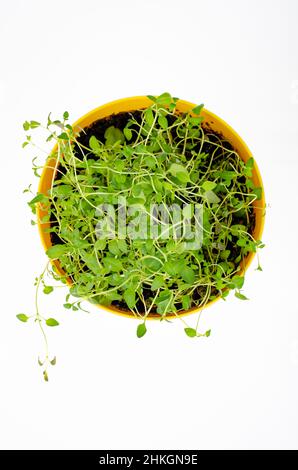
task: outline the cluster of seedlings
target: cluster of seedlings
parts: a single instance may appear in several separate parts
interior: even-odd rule
[[[45,358],[38,361],[44,368],[44,379],[48,380],[47,365],[56,363],[56,358],[50,359],[45,332],[47,326],[58,326],[58,320],[44,317],[39,310],[38,296],[41,288],[46,295],[54,291],[56,283],[49,283],[49,277],[64,283],[68,290],[63,307],[70,310],[83,309],[82,300],[131,313],[140,320],[137,327],[137,337],[145,336],[147,316],[166,320],[176,315],[183,322],[185,333],[190,337],[210,336],[210,330],[199,332],[199,314],[196,326],[190,327],[180,313],[193,309],[200,309],[217,297],[225,298],[232,288],[239,299],[247,300],[242,291],[244,281],[243,270],[247,255],[263,246],[262,241],[254,239],[255,215],[253,203],[261,197],[261,188],[255,187],[252,180],[253,158],[244,163],[230,143],[206,125],[201,115],[202,105],[197,106],[188,113],[181,113],[176,110],[177,100],[167,92],[157,97],[150,96],[152,104],[148,108],[109,116],[78,132],[68,123],[69,115],[65,112],[62,120],[53,120],[50,115],[45,126],[35,121],[25,121],[24,130],[29,132],[23,146],[34,145],[30,130],[41,128],[47,132],[47,140],[56,144],[45,165],[54,166],[53,178],[48,193],[35,193],[29,204],[39,223],[51,237],[52,246],[47,250],[48,262],[43,272],[36,280],[36,306],[34,315],[18,314],[19,320],[26,322],[31,318],[38,323],[45,338],[46,348]],[[116,232],[114,221],[106,216],[98,229],[100,208],[117,207],[114,213],[118,216],[121,209],[118,201],[124,201],[129,208],[123,233]],[[188,217],[175,219],[175,208],[189,208]],[[34,173],[39,176],[40,165],[33,161]],[[199,208],[200,221],[196,217],[196,212],[190,208]],[[59,260],[60,270],[53,264],[52,260]],[[199,225],[200,229],[200,244],[196,244]],[[154,238],[151,234],[153,220]],[[32,192],[30,186],[25,192]]]

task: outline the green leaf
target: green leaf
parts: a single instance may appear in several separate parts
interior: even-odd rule
[[[236,297],[241,300],[249,300],[247,297],[239,292],[235,292],[235,297]]]
[[[152,95],[147,95],[147,99],[148,97],[151,101],[156,102],[156,97]]]
[[[186,327],[184,330],[187,336],[192,337],[192,338],[197,336],[197,333],[195,329],[194,328]]]
[[[210,181],[206,181],[202,184],[202,188],[206,191],[211,191],[218,185],[214,182]]]
[[[132,130],[126,127],[123,129],[123,133],[126,139],[129,141],[132,139]]]
[[[49,378],[48,380],[48,375],[46,370],[43,371],[43,376],[45,381],[48,382]]]
[[[203,117],[191,117],[189,120],[193,127],[194,126],[198,126],[202,123],[203,119]]]
[[[51,286],[44,286],[43,293],[46,294],[51,294],[49,293],[53,292],[54,288]]]
[[[32,129],[36,128],[40,126],[40,123],[36,121],[30,121],[30,128]]]
[[[255,196],[253,179],[248,176],[253,167],[253,161],[242,162],[236,153],[228,150],[219,135],[215,143],[211,130],[205,135],[206,145],[201,140],[202,105],[196,106],[190,113],[175,114],[176,100],[167,92],[156,98],[151,96],[153,102],[150,107],[128,117],[123,131],[118,119],[113,117],[106,126],[105,140],[101,134],[92,135],[90,131],[85,135],[88,149],[74,161],[73,156],[77,149],[67,141],[60,141],[62,154],[61,169],[55,180],[51,197],[38,195],[31,201],[32,209],[36,211],[35,203],[45,202],[49,208],[47,218],[41,219],[41,223],[58,220],[45,230],[62,240],[48,249],[48,257],[61,261],[61,267],[74,281],[70,292],[80,299],[93,295],[92,300],[96,303],[110,304],[117,301],[132,308],[144,296],[147,307],[154,301],[158,313],[162,315],[187,310],[204,299],[204,289],[191,290],[198,278],[209,280],[214,287],[209,298],[213,299],[218,291],[224,297],[231,287],[241,293],[243,280],[233,279],[234,273],[240,274],[240,262],[246,254],[259,248],[258,244],[250,239],[251,217],[252,213],[248,208]],[[154,241],[143,236],[145,231],[139,230],[137,240],[133,239],[128,231],[126,240],[95,238],[97,217],[95,209],[100,204],[116,204],[120,194],[127,196],[127,201],[137,210],[129,215],[127,227],[136,227],[149,210],[150,204],[181,204],[190,202],[204,204],[203,224],[204,228],[203,249],[190,251],[186,242],[180,242],[170,233],[170,241],[160,237]],[[65,135],[73,139],[73,128],[63,122],[53,121]],[[79,307],[79,303],[65,298],[65,308],[76,311]],[[109,237],[111,225],[107,216],[103,232]],[[52,286],[41,285],[46,295],[52,291]],[[24,126],[29,131],[35,124],[27,120]],[[173,125],[177,129],[171,133],[163,130]],[[230,224],[238,224],[239,230],[232,229]],[[34,168],[39,168],[38,163],[33,163]],[[83,191],[84,198],[77,188]],[[217,208],[211,206],[218,203]]]
[[[156,103],[162,106],[167,106],[171,104],[172,100],[172,99],[171,95],[167,92],[164,93],[160,95],[156,98]]]
[[[190,177],[188,172],[186,168],[183,166],[179,164],[173,163],[168,170],[170,174],[172,174],[175,178],[176,176],[178,180],[184,183],[188,182],[190,181]]]
[[[98,239],[95,243],[95,245],[94,245],[97,250],[104,250],[106,247],[106,243],[107,245],[106,239]]]
[[[154,117],[153,112],[151,108],[147,108],[144,114],[144,117],[147,124],[151,127],[153,125],[154,121]]]
[[[252,192],[252,193],[256,195],[258,201],[259,200],[262,198],[262,187],[258,187],[260,188],[254,188]]]
[[[50,363],[52,366],[56,365],[56,356],[54,356],[54,357],[50,362]]]
[[[168,122],[166,117],[162,115],[161,114],[158,118],[158,122],[161,128],[163,129],[167,129],[168,127]]]
[[[245,276],[234,275],[236,276],[233,276],[230,283],[230,287],[240,289],[243,287],[245,278],[243,277]]]
[[[126,289],[124,293],[123,297],[127,305],[130,309],[132,309],[134,308],[136,304],[136,300],[135,291],[132,289]]]
[[[48,198],[42,193],[40,193],[36,195],[32,200],[28,202],[28,205],[31,206],[37,203],[42,202],[48,202]]]
[[[164,278],[160,276],[156,276],[153,281],[151,285],[151,290],[153,291],[157,290],[161,287],[163,286],[164,282]]]
[[[127,254],[128,249],[126,241],[123,239],[117,239],[117,241],[118,247],[121,252],[125,254],[126,252]]]
[[[102,147],[101,144],[95,136],[91,136],[89,140],[89,147],[96,153],[100,151]]]
[[[221,297],[224,301],[229,294],[231,292],[228,290],[224,290],[221,295]]]
[[[241,233],[241,232],[246,231],[246,226],[241,224],[233,224],[235,225],[231,225],[231,227],[230,227],[232,235],[239,237]]]
[[[205,332],[205,336],[208,337],[211,335],[211,330],[210,329]]]
[[[29,318],[28,316],[22,313],[19,314],[15,316],[19,319],[17,320],[20,320],[22,322],[27,322]]]
[[[64,121],[65,119],[66,121],[69,117],[69,114],[66,110],[63,114]]]
[[[27,121],[26,120],[23,124],[23,128],[26,132],[27,131],[30,129],[30,123]]]
[[[254,158],[250,157],[252,158],[249,158],[245,165],[247,169],[248,168],[253,169],[254,165]]]
[[[116,239],[112,239],[108,244],[108,248],[110,252],[111,253],[116,256],[121,254],[120,250],[118,246],[118,240]]]
[[[169,261],[165,262],[164,265],[164,269],[166,273],[170,276],[174,276],[176,275],[178,271],[177,270],[177,264],[176,260],[171,261],[170,259]]]
[[[146,322],[139,324],[137,328],[137,337],[139,338],[143,337],[146,333],[147,331],[145,323]]]
[[[193,284],[195,279],[195,274],[194,270],[190,267],[185,267],[181,273],[181,276],[183,280],[189,284]]]
[[[238,247],[239,246],[242,247],[246,247],[246,246],[248,242],[249,241],[243,238],[239,238],[241,239],[238,239],[236,243]]]
[[[73,193],[74,189],[71,185],[65,184],[61,184],[59,185],[54,187],[54,194],[60,197],[68,196],[72,194],[70,193]]]
[[[183,295],[182,298],[182,306],[184,310],[189,310],[189,309],[191,305],[191,299],[189,295]]]
[[[204,106],[204,104],[201,104],[192,109],[192,112],[197,115],[199,115]]]
[[[144,199],[145,202],[147,197],[148,196],[152,193],[153,189],[151,184],[146,182],[142,182],[142,183],[135,184],[132,188],[132,195],[137,198],[139,197],[140,198]]]
[[[41,361],[39,357],[38,358],[38,364],[39,366],[43,366],[44,364],[45,363]]]
[[[162,315],[164,315],[168,313],[172,308],[173,293],[171,291],[167,290],[160,293],[156,300],[157,307],[157,312]]]
[[[111,256],[105,256],[107,257],[103,258],[103,263],[108,272],[118,272],[122,270],[122,264],[120,260]]]
[[[46,321],[46,325],[51,327],[58,326],[59,324],[59,323],[56,319],[52,318],[48,318]]]
[[[58,139],[63,140],[69,140],[69,135],[65,132],[64,132],[57,136]]]
[[[154,272],[158,271],[161,267],[162,266],[162,262],[160,260],[153,258],[150,257],[143,260],[143,264],[151,271]]]
[[[82,258],[86,264],[86,265],[91,272],[96,276],[101,274],[101,266],[99,263],[97,258],[94,253],[89,253],[85,251],[83,251],[82,254]]]
[[[230,250],[222,250],[220,253],[220,255],[221,259],[226,260],[228,259],[231,252]]]
[[[208,190],[209,191],[205,191],[204,196],[204,197],[208,202],[210,204],[214,203],[218,204],[220,201],[219,197],[212,191]]]
[[[110,126],[110,127],[106,129],[104,136],[106,140],[106,145],[111,146],[112,146],[118,143],[122,144],[125,142],[125,138],[123,132],[119,129],[113,126]]]
[[[70,249],[68,246],[61,244],[57,244],[52,246],[46,251],[47,256],[51,259],[56,259],[66,254],[67,253],[69,253]]]

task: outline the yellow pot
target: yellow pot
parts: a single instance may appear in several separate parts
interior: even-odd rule
[[[103,105],[89,112],[79,119],[73,124],[73,128],[78,131],[90,125],[97,120],[115,114],[122,112],[129,112],[140,109],[146,108],[152,104],[151,100],[144,96],[136,96],[138,97],[123,98]],[[238,153],[241,159],[245,162],[252,156],[248,147],[236,132],[225,122],[220,118],[203,107],[201,114],[204,118],[204,123],[208,124],[212,130],[223,135],[225,139],[229,141]],[[255,185],[262,188],[262,199],[254,201],[255,225],[253,236],[256,240],[261,239],[264,224],[265,210],[265,201],[263,184],[259,170],[255,162],[252,178]],[[55,172],[57,160],[50,156],[43,170],[40,180],[38,190],[39,193],[48,194],[52,181],[55,176]],[[47,213],[39,207],[37,211],[39,233],[45,250],[46,250],[52,245],[49,233],[44,232],[44,229],[48,228],[49,224],[40,224],[40,219]],[[177,104],[177,110],[183,113],[188,112],[197,105],[183,100],[179,100]],[[116,313],[122,316],[134,317],[133,313],[129,311],[124,311],[112,306],[108,307],[99,305],[99,307],[106,311]],[[239,275],[243,275],[256,253],[250,252],[242,263]],[[192,313],[198,312],[201,308],[194,308],[179,313],[179,317]],[[58,260],[53,260],[52,262],[58,272],[64,274]],[[160,315],[152,313],[147,318],[160,319]],[[210,305],[220,298],[220,296],[205,305]],[[174,314],[167,314],[167,318],[177,316]],[[56,146],[53,151],[53,155],[57,148]]]

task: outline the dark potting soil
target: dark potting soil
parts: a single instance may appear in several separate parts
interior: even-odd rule
[[[129,118],[133,116],[136,121],[140,123],[142,114],[140,110],[129,113],[125,112],[112,115],[96,121],[84,129],[77,138],[78,142],[86,147],[89,147],[89,141],[91,136],[95,136],[100,142],[105,142],[104,133],[111,125],[123,131]],[[202,127],[208,134],[209,141],[204,142],[201,152],[208,154],[215,149],[211,144],[224,141],[225,148],[229,150],[234,150],[233,146],[224,139],[223,135],[215,132],[203,123]],[[240,255],[241,248],[230,241],[225,249],[230,250],[230,254],[229,259],[234,260]],[[252,207],[249,207],[249,219],[248,232],[252,234],[255,226],[255,213]],[[233,224],[247,223],[246,219],[233,213]],[[52,244],[64,243],[57,234],[51,232],[51,238]],[[113,301],[112,305],[123,310],[127,310],[126,304],[121,301]],[[193,294],[193,298],[196,299],[203,297],[206,292],[201,292],[202,288],[201,286]],[[149,288],[143,287],[143,295],[145,299],[149,297],[153,294]],[[214,153],[213,162],[218,164],[221,155],[220,151]],[[57,221],[53,215],[51,215],[51,226],[57,225]],[[81,158],[81,153],[78,147],[75,147],[74,150],[78,158]],[[167,116],[170,126],[175,120],[175,116]],[[140,312],[144,311],[140,300],[136,306]],[[212,288],[211,295],[215,296],[219,294],[216,288]],[[175,138],[175,130],[172,130],[173,138]],[[60,172],[57,172],[56,178],[59,179]],[[241,183],[245,183],[243,176],[243,181],[240,180]],[[177,305],[177,308],[182,308],[182,306]],[[154,308],[151,313],[155,313]],[[93,153],[91,158],[94,158]],[[203,246],[202,250],[205,250]]]

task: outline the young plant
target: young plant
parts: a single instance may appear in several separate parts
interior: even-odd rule
[[[25,132],[40,128],[47,132],[47,141],[57,143],[45,165],[55,169],[48,192],[35,194],[29,204],[39,223],[51,237],[52,245],[46,252],[50,261],[36,281],[36,311],[32,318],[37,322],[45,339],[46,349],[45,359],[39,362],[44,368],[44,379],[48,380],[47,366],[57,361],[49,358],[45,327],[59,325],[55,319],[42,316],[39,311],[38,294],[41,286],[45,294],[50,294],[56,286],[47,284],[46,276],[60,281],[69,289],[63,306],[69,310],[82,309],[81,301],[85,301],[128,311],[138,319],[137,336],[142,338],[147,332],[146,320],[150,316],[156,316],[162,321],[176,316],[183,322],[185,334],[190,337],[208,337],[211,331],[199,332],[199,321],[203,307],[218,296],[225,299],[231,289],[235,289],[235,296],[242,300],[248,300],[242,292],[244,280],[243,271],[247,255],[263,247],[262,241],[253,238],[255,222],[253,203],[261,197],[261,188],[255,187],[252,180],[253,158],[244,163],[228,141],[205,125],[201,116],[202,104],[185,114],[176,111],[177,99],[166,92],[157,97],[149,96],[152,103],[148,108],[112,116],[99,121],[78,133],[68,122],[69,116],[65,111],[62,120],[52,120],[50,115],[45,126],[35,121],[25,121],[24,126]],[[180,314],[191,309],[200,309],[196,325],[191,328]],[[34,173],[38,176],[43,165],[39,165],[33,160]],[[23,145],[35,145],[29,133]],[[27,321],[30,317],[19,313],[18,320]],[[32,192],[30,186],[25,192]]]

